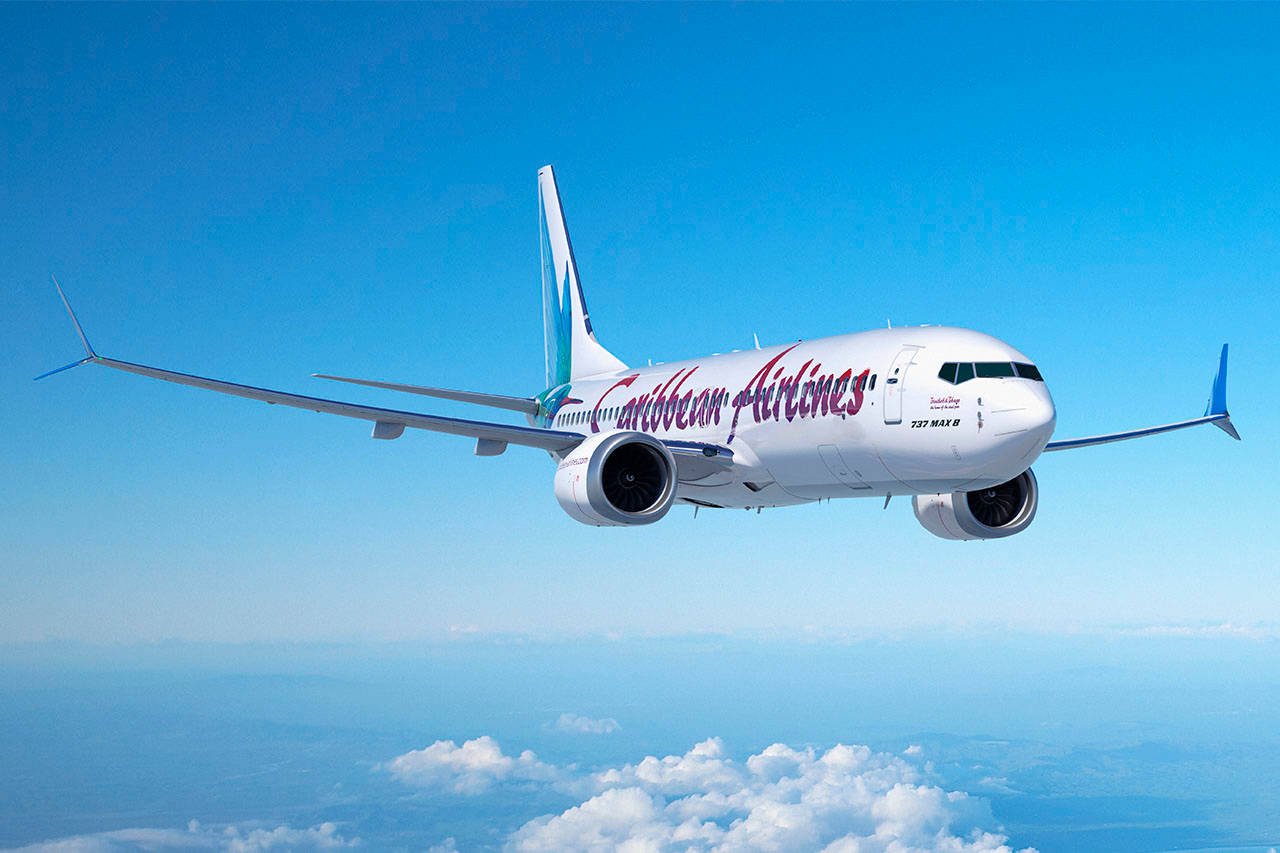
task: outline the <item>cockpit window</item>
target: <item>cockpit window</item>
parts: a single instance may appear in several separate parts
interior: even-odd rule
[[[1037,381],[1043,381],[1043,377],[1036,366],[1024,363],[1014,363],[1019,376]]]
[[[1023,363],[993,362],[985,362],[973,363],[963,362],[961,363],[944,363],[939,372],[939,378],[953,384],[960,384],[975,378],[1021,377],[1037,381],[1044,381],[1035,365]]]
[[[989,362],[975,364],[976,373],[979,378],[987,378],[1010,377],[1015,376],[1012,364],[1008,362]]]

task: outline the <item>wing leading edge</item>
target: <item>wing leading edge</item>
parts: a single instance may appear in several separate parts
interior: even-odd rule
[[[1221,351],[1219,366],[1213,385],[1210,398],[1203,417],[1140,429],[1075,439],[1051,441],[1045,447],[1045,452],[1079,448],[1143,437],[1205,424],[1212,423],[1236,440],[1240,440],[1240,436],[1231,422],[1226,403],[1226,390],[1228,345],[1224,344]]]

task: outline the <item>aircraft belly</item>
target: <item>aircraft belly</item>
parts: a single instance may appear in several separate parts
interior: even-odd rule
[[[810,500],[798,497],[781,488],[776,482],[762,484],[758,492],[741,483],[737,483],[715,486],[707,486],[698,484],[680,483],[677,489],[677,497],[690,500],[699,504],[722,508],[771,507],[797,505],[811,502]]]
[[[810,500],[866,496],[876,493],[878,483],[892,479],[877,458],[867,429],[854,417],[834,420],[790,424],[781,428],[787,435],[776,434],[779,440],[772,442],[758,440],[754,445],[782,488],[796,497]]]

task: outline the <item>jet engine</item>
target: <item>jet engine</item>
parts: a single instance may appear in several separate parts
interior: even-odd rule
[[[594,526],[616,526],[650,524],[664,517],[674,502],[676,487],[676,463],[670,451],[658,440],[639,432],[621,431],[590,436],[564,458],[555,474],[555,494],[562,508],[577,521]]]
[[[1033,472],[1029,469],[1013,479],[998,485],[966,492],[958,491],[946,494],[918,495],[913,497],[913,509],[918,520],[928,531],[941,538],[952,540],[992,539],[1010,536],[1027,528],[1034,518],[1038,503],[1038,488]]]

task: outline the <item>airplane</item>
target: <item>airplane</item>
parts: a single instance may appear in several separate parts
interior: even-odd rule
[[[1057,411],[1044,379],[1031,358],[996,337],[963,328],[932,326],[887,328],[771,346],[643,367],[629,367],[598,342],[589,316],[553,170],[549,164],[538,171],[546,389],[534,396],[521,397],[319,374],[322,379],[455,401],[524,414],[528,425],[464,419],[370,406],[249,386],[108,358],[95,352],[55,277],[54,283],[82,343],[85,358],[39,377],[90,364],[274,404],[373,421],[372,438],[392,441],[408,427],[472,438],[477,456],[501,455],[511,444],[545,450],[556,463],[553,492],[564,511],[576,521],[595,526],[636,526],[658,522],[678,503],[698,509],[769,508],[847,498],[911,496],[915,515],[925,530],[948,541],[1004,538],[1027,529],[1037,514],[1039,491],[1031,467],[1041,454],[1133,439],[1209,423],[1240,440],[1226,408],[1227,347],[1224,343],[1204,416],[1158,426],[1075,439],[1053,440]]]

